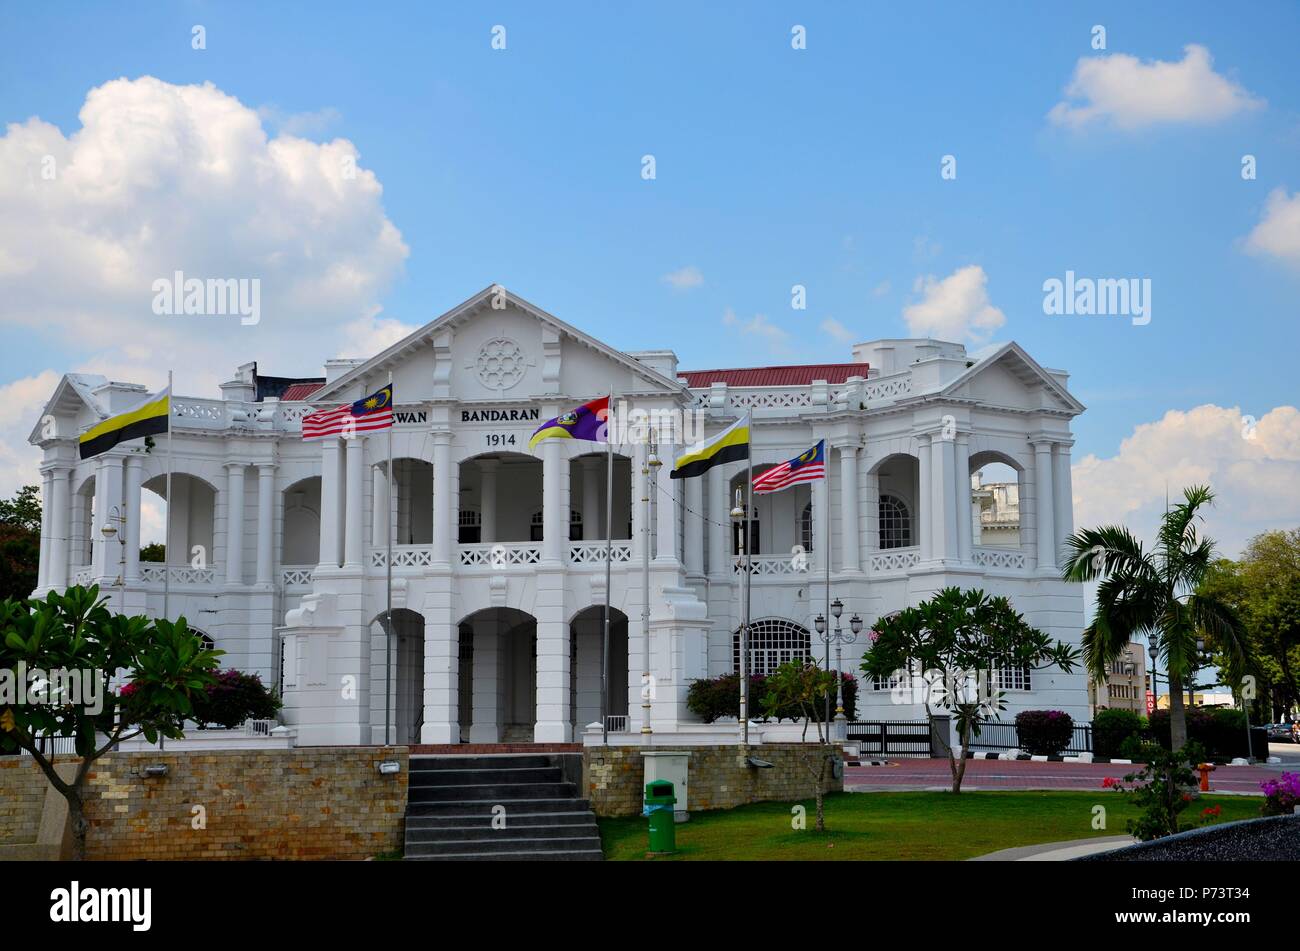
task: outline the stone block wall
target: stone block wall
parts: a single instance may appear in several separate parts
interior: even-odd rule
[[[0,756],[0,846],[28,845],[36,842],[49,782],[30,757],[14,755]]]
[[[86,811],[91,826],[87,839],[88,858],[121,860],[308,859],[361,859],[402,848],[407,797],[408,757],[406,748],[321,747],[300,749],[114,753],[99,760],[88,776]],[[0,764],[0,839],[9,828],[16,834],[35,834],[29,816],[33,794],[43,801],[47,781],[27,758],[22,765]],[[376,765],[384,759],[402,763],[399,775],[379,775]],[[169,767],[166,777],[144,777],[144,767],[159,764]],[[21,796],[22,808],[5,806]],[[34,811],[39,824],[40,805]]]
[[[816,752],[817,744],[773,743],[751,746],[747,749],[734,745],[715,746],[663,747],[688,752],[689,806],[690,812],[728,808],[754,802],[794,802],[813,798],[813,782],[802,757]],[[644,792],[644,763],[641,746],[587,747],[583,759],[583,786],[595,812],[602,816],[631,816],[641,814]],[[747,756],[773,763],[770,769],[755,768],[746,764]],[[843,791],[843,782],[828,775],[827,791]]]

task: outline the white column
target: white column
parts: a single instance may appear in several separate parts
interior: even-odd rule
[[[931,447],[933,456],[931,472],[932,486],[931,496],[933,511],[933,557],[944,561],[955,559],[957,552],[957,536],[958,530],[955,507],[956,492],[953,483],[955,476],[955,444],[953,439],[939,437],[932,439]]]
[[[344,567],[361,568],[363,556],[364,452],[365,445],[363,437],[355,433],[350,439],[346,439],[346,486]]]
[[[698,576],[704,574],[704,541],[705,529],[703,501],[704,491],[704,479],[698,477],[685,480],[684,493],[685,497],[684,526],[684,561],[687,573]],[[706,474],[711,477],[718,467]],[[664,479],[669,473],[664,472]]]
[[[373,467],[372,530],[372,544],[375,549],[382,550],[387,549],[389,534],[391,530],[391,511],[387,465]]]
[[[956,510],[959,550],[958,557],[961,562],[966,563],[972,559],[973,550],[972,497],[970,485],[969,434],[959,433],[956,439]]]
[[[258,465],[258,507],[256,581],[258,586],[269,588],[272,584],[273,572],[274,505],[275,489],[275,465],[263,463]]]
[[[631,544],[632,562],[637,565],[641,564],[642,548],[646,542],[644,531],[645,510],[642,500],[646,493],[646,478],[643,471],[647,454],[647,445],[643,442],[632,445],[632,487],[630,500],[632,511],[632,535]]]
[[[40,546],[37,589],[49,586],[51,549],[52,501],[53,470],[47,468],[42,471]]]
[[[568,543],[570,509],[568,485],[569,481],[569,460],[562,455],[563,446],[560,440],[551,439],[543,442],[543,531],[542,562],[558,565],[564,558]]]
[[[1052,464],[1054,479],[1054,514],[1058,553],[1064,553],[1066,541],[1073,532],[1071,449],[1068,443],[1054,443]]]
[[[432,560],[436,566],[445,568],[451,565],[452,542],[455,537],[455,514],[458,509],[453,494],[455,490],[452,477],[451,444],[451,432],[433,432],[433,479]]]
[[[440,622],[430,617],[430,612],[426,611],[424,673],[424,721],[421,731],[421,742],[443,744],[460,742],[459,711],[459,628],[457,624]],[[437,503],[435,498],[435,517],[437,510]]]
[[[839,487],[841,514],[841,572],[858,572],[861,566],[860,557],[859,532],[860,509],[858,499],[858,447],[853,444],[839,447],[840,465]],[[829,470],[830,461],[828,457],[827,464]]]
[[[665,563],[678,562],[678,535],[677,531],[678,495],[683,480],[674,480],[669,478],[669,472],[661,466],[655,476],[656,550],[655,561]]]
[[[71,522],[70,491],[70,482],[71,470],[66,468],[55,468],[52,474],[52,492],[50,505],[52,510],[50,561],[48,580],[50,586],[61,592],[68,584],[70,526]]]
[[[226,543],[226,585],[242,585],[243,528],[244,518],[244,462],[226,463],[228,480],[226,512],[227,520]]]
[[[604,474],[605,460],[599,457],[585,457],[581,460],[582,494],[582,514],[584,534],[584,541],[592,541],[606,538],[601,528],[601,520],[602,510],[600,504],[601,490],[601,480]]]
[[[120,533],[122,524],[111,521],[114,507],[120,509],[122,498],[123,461],[120,456],[101,456],[96,478],[96,489],[93,521],[90,528],[92,533],[94,577],[101,581],[101,587],[111,583],[116,577],[121,545],[117,533],[110,540],[104,536],[102,529],[109,524]]]
[[[477,463],[480,475],[481,523],[481,543],[495,542],[497,538],[497,489],[499,461],[492,459],[479,459]]]
[[[338,438],[329,437],[322,441],[322,466],[319,563],[321,567],[338,567],[341,562],[340,553],[340,493],[341,487],[339,449]]]
[[[730,523],[730,501],[728,497],[728,481],[725,475],[728,466],[714,466],[707,472],[705,477],[708,481],[707,537],[708,541],[708,570],[710,574],[727,577],[730,573],[728,551],[728,535]]]
[[[935,514],[932,510],[932,469],[931,436],[927,434],[918,435],[919,486],[915,517],[920,560],[924,561],[929,559],[933,554],[932,529]]]
[[[124,579],[127,584],[137,583],[140,578],[140,550],[142,507],[142,471],[143,459],[137,455],[127,457],[125,475],[125,525],[118,525],[126,534]]]
[[[1035,514],[1037,525],[1037,566],[1041,573],[1055,573],[1056,562],[1055,557],[1056,537],[1053,513],[1052,443],[1041,439],[1032,442],[1035,456]]]
[[[866,550],[871,553],[880,549],[879,534],[879,472],[869,471],[864,476],[864,493],[862,501],[862,505],[866,519]]]

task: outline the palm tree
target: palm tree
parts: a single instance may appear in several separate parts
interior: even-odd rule
[[[1197,662],[1197,636],[1215,644],[1228,659],[1230,679],[1239,683],[1247,662],[1246,632],[1234,609],[1216,597],[1196,593],[1214,558],[1214,540],[1197,534],[1198,510],[1215,498],[1208,486],[1194,486],[1184,490],[1184,501],[1165,512],[1159,531],[1156,549],[1148,553],[1126,527],[1113,525],[1076,532],[1066,541],[1070,556],[1061,574],[1066,581],[1083,582],[1099,578],[1094,620],[1083,632],[1084,659],[1091,675],[1100,683],[1134,634],[1145,634],[1166,666],[1169,680],[1171,747],[1176,750],[1187,744],[1183,683]]]

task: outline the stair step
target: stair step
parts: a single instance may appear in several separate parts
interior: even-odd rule
[[[595,814],[589,809],[583,808],[570,811],[551,811],[531,813],[506,811],[507,828],[542,826],[568,826],[583,825],[595,822]],[[439,815],[407,815],[406,830],[462,827],[491,828],[495,816],[486,811],[472,814],[462,813]]]
[[[563,772],[557,767],[522,767],[518,768],[464,769],[446,769],[414,771],[410,774],[408,784],[412,788],[422,788],[435,785],[471,785],[540,782],[563,782]]]
[[[525,825],[495,829],[481,825],[465,826],[445,826],[430,828],[406,828],[405,839],[408,851],[414,843],[426,843],[471,840],[499,839],[503,841],[541,839],[595,838],[599,843],[598,828],[593,820],[585,824],[537,825]]]
[[[603,861],[603,854],[599,849],[583,850],[552,850],[548,849],[512,852],[484,853],[465,853],[411,856],[405,858],[409,861]]]
[[[407,817],[419,817],[449,815],[478,814],[491,816],[493,807],[499,805],[504,807],[508,816],[525,813],[538,813],[590,808],[589,801],[564,797],[518,799],[511,796],[497,799],[471,800],[443,800],[408,803]]]
[[[558,766],[553,756],[544,754],[482,754],[480,755],[414,755],[409,758],[409,768],[412,772],[444,770],[491,768],[541,768]]]
[[[405,852],[406,857],[416,857],[440,855],[485,855],[497,853],[512,853],[546,851],[578,852],[587,851],[601,852],[600,840],[597,835],[577,837],[494,839],[474,839],[428,842],[408,843]]]
[[[412,786],[408,790],[408,801],[414,803],[461,801],[496,801],[504,799],[526,799],[571,798],[576,795],[576,784],[563,782],[521,782],[517,783],[486,783],[480,784]]]

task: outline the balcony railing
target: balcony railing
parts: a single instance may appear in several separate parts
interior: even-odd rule
[[[430,545],[426,544],[419,545],[402,545],[393,547],[393,568],[427,567],[432,565],[432,550]],[[383,549],[373,549],[370,554],[370,567],[381,568],[387,567],[387,551]]]
[[[812,558],[806,553],[799,553],[775,555],[753,555],[750,559],[750,566],[752,577],[761,577],[791,575],[807,575],[813,564]],[[744,556],[732,556],[732,573],[741,574],[744,570]]]
[[[170,572],[170,581],[172,585],[206,586],[214,585],[217,579],[215,568],[195,568],[187,566],[165,566],[161,564],[141,564],[141,578],[144,583],[150,585],[164,585],[166,581],[166,573]]]
[[[604,565],[606,555],[606,541],[594,541],[590,542],[570,543],[569,552],[569,560],[572,565]],[[611,564],[630,563],[632,547],[629,540],[615,540],[610,547]]]
[[[459,545],[459,563],[461,567],[501,570],[537,565],[541,562],[541,543],[521,542],[504,543],[492,543],[466,544]]]
[[[975,565],[992,569],[1011,570],[1025,570],[1027,562],[1025,553],[1017,548],[975,547],[972,551],[972,560]]]
[[[311,586],[314,566],[306,565],[281,566],[281,586],[285,588]]]
[[[919,560],[919,547],[915,546],[883,550],[868,555],[868,568],[870,572],[875,573],[903,572],[915,566]]]

